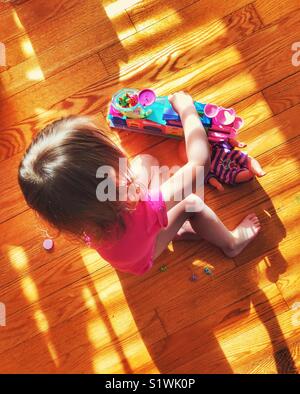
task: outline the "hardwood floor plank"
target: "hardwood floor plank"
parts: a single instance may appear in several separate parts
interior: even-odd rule
[[[103,320],[102,316],[105,316],[105,311],[98,302],[96,311],[87,310],[82,314],[68,320],[67,324],[70,335],[65,335],[66,328],[65,324],[55,326],[48,332],[44,330],[29,341],[25,341],[5,352],[5,359],[0,367],[1,373],[6,373],[10,370],[12,362],[21,373],[39,372],[56,373],[67,373],[72,370],[81,373],[133,373],[138,367],[153,372],[158,372],[141,337],[143,331],[141,327],[141,334],[136,332],[125,338],[116,334],[114,323]],[[144,328],[146,335],[151,335],[153,341],[160,339],[165,335],[159,320],[155,317],[147,321],[149,325]],[[34,326],[39,323],[28,317],[28,329],[37,330]],[[133,321],[128,321],[128,325],[134,325]],[[129,319],[130,314],[125,318]]]
[[[288,14],[296,11],[300,9],[299,1],[295,0],[286,0],[282,1],[270,0],[266,1],[262,0],[255,0],[254,4],[264,24],[269,24],[273,22],[283,18]]]
[[[119,41],[110,22],[107,19],[97,25],[88,29],[77,35],[66,40],[61,40],[54,46],[41,52],[40,54],[31,56],[27,59],[16,65],[10,67],[7,71],[3,71],[0,76],[0,82],[5,92],[5,96],[8,97],[24,90],[38,82],[38,79],[30,78],[34,69],[40,69],[45,78],[50,77],[73,64],[80,61],[85,58],[96,53],[100,50],[109,45]],[[22,46],[30,45],[30,40],[24,38]],[[132,29],[126,29],[127,35],[132,34]],[[123,59],[126,59],[126,53],[124,53]],[[83,41],[87,44],[82,45]],[[10,49],[8,45],[8,54]],[[8,56],[9,61],[12,59]]]
[[[140,67],[146,63],[150,65],[156,60],[163,57],[164,61],[173,72],[186,68],[197,61],[202,60],[235,42],[243,39],[261,28],[261,23],[254,9],[251,4],[239,9],[236,2],[226,2],[226,7],[216,8],[217,15],[211,20],[210,3],[207,4],[206,17],[203,8],[199,6],[198,2],[183,10],[180,15],[182,20],[180,25],[174,15],[160,21],[156,24],[115,45],[100,52],[101,57],[109,73],[113,75],[119,71],[119,67],[115,67],[119,62],[121,70],[121,75],[132,72],[136,69],[135,65]],[[122,61],[124,50],[130,55]],[[239,2],[240,8],[243,3]]]
[[[200,4],[198,0],[168,0],[163,2],[163,3],[158,0],[151,0],[149,1],[137,1],[131,6],[125,9],[127,12],[135,27],[138,31],[142,30],[159,21],[173,14],[178,15],[180,10],[185,10],[190,4],[197,3],[199,8],[204,8],[204,1]]]
[[[53,20],[58,17],[63,15],[70,11],[74,12],[78,6],[79,0],[72,0],[68,1],[64,0],[60,1],[56,0],[49,1],[29,0],[31,1],[23,2],[20,4],[6,5],[7,11],[5,16],[2,16],[2,22],[4,27],[1,31],[0,39],[5,42],[23,34],[26,26],[26,31],[30,31],[34,29],[39,25],[46,24],[48,20],[52,19]]]
[[[193,291],[187,291],[183,294],[159,305],[157,309],[164,326],[169,334],[176,332],[208,316],[213,313],[217,313],[218,310],[239,300],[249,296],[259,288],[261,289],[272,284],[267,274],[266,267],[260,262],[252,261],[216,277],[208,278],[207,283],[196,284]]]
[[[295,328],[291,327],[290,314],[273,284],[263,290],[259,290],[246,298],[187,328],[172,335],[169,340],[163,340],[152,347],[157,352],[158,366],[162,364],[166,372],[171,370],[177,373],[185,373],[189,371],[193,373],[259,373],[258,370],[264,373],[295,373],[294,366],[299,364],[298,355],[289,353],[288,346],[297,336]],[[170,351],[174,346],[176,340],[181,349],[180,353],[182,357],[176,360]],[[272,356],[271,362],[266,365],[264,357]],[[194,338],[194,343],[190,345],[190,338]],[[273,362],[275,357],[277,365]],[[185,359],[185,363],[180,364]]]
[[[2,124],[2,128],[30,117],[34,114],[40,113],[40,109],[48,108],[79,90],[91,84],[94,80],[105,78],[106,72],[100,60],[97,55],[93,55],[49,78],[36,84],[24,91],[1,102],[0,114],[3,120]]]
[[[23,31],[29,36],[37,53],[54,45],[62,38],[58,31],[62,31],[61,26],[63,26],[63,35],[64,39],[68,38],[83,30],[88,26],[96,25],[100,18],[106,16],[105,10],[97,0],[91,0],[87,2],[83,6],[81,2],[77,0],[59,2],[56,0],[49,2],[44,2],[40,8],[38,4],[41,2],[34,0],[35,4],[25,3],[13,11],[13,14],[17,14],[19,25],[23,25]],[[18,32],[15,37],[3,38],[2,41],[10,41],[19,35]]]
[[[244,365],[237,367],[237,371],[239,370],[243,370],[245,374],[275,374],[279,372],[283,374],[294,374],[298,373],[300,365],[298,354],[299,354],[299,341],[297,338],[293,338],[285,342],[282,347],[278,352],[274,354],[271,349],[266,349],[259,353],[261,355],[257,355],[254,360],[249,361]]]
[[[283,297],[291,309],[294,307],[295,321],[297,316],[297,302],[300,302],[299,291],[300,278],[299,259],[299,227],[296,220],[293,224],[295,228],[293,232],[297,231],[297,235],[288,243],[279,246],[279,253],[275,253],[271,254],[271,261],[274,261],[277,266],[282,266],[281,261],[284,260],[289,263],[285,271],[281,273],[277,285]],[[290,224],[289,228],[292,226]]]
[[[4,13],[5,12],[11,8],[11,4],[9,3],[1,3],[0,6],[0,13]]]
[[[16,123],[9,127],[0,130],[1,135],[0,150],[0,160],[7,160],[11,158],[11,162],[14,162],[13,156],[23,151],[29,144],[34,136],[49,123],[57,119],[73,114],[84,116],[89,116],[96,123],[99,128],[104,129],[108,132],[111,132],[108,127],[107,122],[101,110],[103,102],[101,98],[101,91],[92,92],[88,89],[79,92],[47,108],[39,108],[34,115],[26,119]],[[122,131],[117,132],[113,130],[114,140],[124,147],[130,156],[140,153],[147,147],[163,140],[151,135],[144,135]]]
[[[282,80],[267,88],[263,90],[263,94],[267,102],[275,115],[284,111],[300,103],[300,72],[297,72],[289,77]]]
[[[140,64],[129,63],[131,68],[125,66],[120,76],[124,86],[143,86],[151,86],[157,90],[158,94],[166,94],[175,90],[186,89],[195,99],[220,103],[224,105],[232,105],[244,99],[273,84],[283,77],[294,73],[294,68],[288,60],[290,55],[288,43],[296,38],[296,26],[299,22],[300,12],[292,14],[282,23],[254,33],[249,37],[216,53],[203,59],[199,47],[193,58],[194,62],[186,62],[187,50],[172,58],[172,47],[168,45],[168,54],[160,53],[146,63],[144,58],[140,58]],[[258,48],[257,42],[266,43]],[[105,56],[101,55],[102,60],[106,63]],[[142,79],[147,76],[148,82]],[[111,93],[111,89],[107,94],[108,98]],[[172,65],[176,63],[176,70]],[[108,103],[103,103],[104,108]],[[105,67],[109,69],[108,63]]]
[[[248,248],[240,255],[235,258],[235,262],[239,265],[244,264],[252,260],[260,258],[260,256],[265,256],[267,265],[269,253],[272,253],[278,249],[283,243],[291,241],[295,235],[295,232],[300,230],[298,225],[293,232],[291,230],[292,226],[296,226],[297,221],[299,221],[299,217],[294,214],[295,204],[290,200],[288,205],[280,210],[276,211],[272,202],[268,201],[252,208],[252,211],[256,212],[261,222],[262,230],[258,236],[256,244],[250,244]],[[281,259],[280,264],[274,264],[274,270],[277,274],[276,278],[278,279],[278,271],[280,273],[284,272],[287,268],[288,263],[283,259]],[[288,228],[290,232],[286,232]]]
[[[29,346],[23,343],[38,342],[41,335],[40,327],[36,318],[36,311],[40,309],[51,325],[50,333],[57,337],[58,343],[60,337],[58,333],[65,329],[66,325],[75,326],[70,332],[69,346],[60,342],[60,352],[68,353],[70,349],[78,346],[74,337],[83,342],[82,346],[86,346],[89,338],[81,334],[87,331],[90,324],[94,321],[99,321],[99,330],[104,324],[110,330],[103,330],[103,335],[99,335],[98,347],[103,349],[141,333],[147,335],[151,343],[156,342],[165,336],[164,330],[159,320],[155,314],[154,310],[147,311],[134,321],[119,283],[112,282],[106,284],[107,290],[114,283],[114,288],[118,288],[117,300],[118,308],[111,309],[106,307],[107,300],[101,298],[104,290],[104,283],[86,276],[79,281],[75,282],[44,298],[40,298],[36,302],[29,305],[24,293],[20,287],[23,298],[17,301],[24,307],[8,316],[11,328],[1,335],[1,354],[11,348]],[[12,337],[11,332],[18,332],[17,338]],[[28,325],[23,325],[24,319],[28,320]],[[43,289],[38,293],[43,297]],[[111,277],[116,274],[111,271]],[[102,293],[98,290],[102,286]],[[80,325],[76,328],[76,321]],[[157,327],[153,332],[153,325]]]
[[[119,86],[115,85],[116,83],[120,86],[119,81],[118,84],[116,80],[107,80],[107,82],[103,81],[103,83],[98,87],[96,83],[92,86],[96,88],[94,89],[91,87],[88,92],[85,93],[84,92],[85,96],[87,93],[89,94],[93,93],[93,95],[95,91],[99,92],[99,89],[102,93],[102,96],[98,98],[100,99],[98,100],[103,100],[103,98],[105,98],[105,102],[103,102],[103,107],[104,111],[106,106],[109,99],[113,93],[118,87]],[[142,73],[138,73],[130,80],[132,81],[128,81],[128,84],[135,84],[137,80],[140,84],[143,83],[140,77],[141,76],[140,74]],[[144,87],[147,83],[145,80],[144,85]],[[150,84],[148,81],[148,85]]]
[[[234,104],[234,108],[237,114],[242,117],[244,121],[244,125],[240,131],[239,129],[239,133],[243,133],[246,130],[250,129],[255,126],[270,118],[274,115],[267,102],[265,98],[261,92],[255,94],[246,98],[245,99]],[[242,134],[240,138],[243,138]]]

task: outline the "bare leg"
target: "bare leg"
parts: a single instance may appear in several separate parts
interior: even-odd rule
[[[165,250],[168,245],[174,238],[179,230],[182,226],[184,222],[188,219],[189,215],[185,210],[186,205],[184,199],[168,211],[168,226],[160,231],[156,239],[154,258],[155,259]]]
[[[260,230],[260,224],[257,216],[253,213],[246,216],[243,220],[233,231],[229,231],[227,228],[213,211],[206,205],[204,205],[203,210],[191,217],[190,222],[195,232],[204,239],[221,248],[224,253],[229,257],[233,257],[237,255],[253,240]]]
[[[216,246],[220,247],[227,256],[233,257],[239,254],[257,234],[260,229],[260,225],[258,219],[255,214],[248,215],[233,231],[229,231],[213,211],[197,196],[192,194],[179,203],[168,211],[168,218],[169,222],[167,228],[161,230],[156,239],[155,258],[159,256],[175,236],[187,219],[189,220],[193,230],[199,237],[208,241]],[[195,202],[199,209],[195,212],[186,212],[191,202]]]

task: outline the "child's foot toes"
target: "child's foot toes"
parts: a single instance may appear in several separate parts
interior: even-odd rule
[[[232,245],[228,248],[223,249],[225,254],[230,257],[234,257],[238,255],[255,237],[257,235],[261,228],[259,220],[255,213],[253,213],[246,216],[241,223],[237,226],[235,230],[232,231],[233,239]]]
[[[258,170],[256,175],[259,177],[263,177],[262,176],[266,175],[266,172],[262,170],[259,171]]]

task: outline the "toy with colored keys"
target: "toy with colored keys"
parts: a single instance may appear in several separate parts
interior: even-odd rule
[[[245,153],[234,148],[245,146],[237,141],[238,130],[242,127],[244,122],[241,117],[237,116],[234,108],[225,108],[210,103],[206,104],[198,102],[194,102],[195,108],[206,131],[212,150],[211,160],[212,164],[209,174],[206,178],[206,182],[219,190],[223,190],[222,183],[233,185],[239,183],[251,180],[254,175],[262,176],[264,173],[256,160],[252,158]],[[136,89],[125,88],[116,93],[113,97],[108,116],[108,121],[110,126],[115,128],[167,137],[182,138],[184,134],[180,117],[173,108],[166,96],[157,96],[153,90],[149,89],[140,90]],[[213,160],[216,156],[217,160]],[[134,107],[137,99],[138,101]]]
[[[183,130],[181,120],[178,114],[174,110],[167,97],[163,96],[157,97],[155,93],[152,89],[145,89],[141,90],[130,88],[123,88],[113,96],[108,116],[108,122],[111,127],[152,134],[171,137],[183,137]],[[235,138],[237,134],[237,130],[243,125],[243,120],[236,116],[235,112],[232,108],[228,109],[212,104],[205,104],[198,102],[193,102],[203,125],[207,131],[208,137],[211,142],[222,141]]]

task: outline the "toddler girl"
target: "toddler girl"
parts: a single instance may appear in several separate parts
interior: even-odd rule
[[[31,143],[19,166],[19,183],[28,205],[36,211],[47,221],[60,230],[76,235],[98,251],[101,256],[117,269],[135,274],[143,274],[151,268],[154,261],[173,239],[202,238],[219,247],[228,257],[233,257],[240,253],[256,235],[260,229],[259,219],[252,212],[232,231],[228,230],[217,216],[196,193],[191,193],[178,201],[176,197],[182,191],[195,186],[199,167],[204,168],[204,176],[208,173],[210,166],[210,150],[205,131],[200,121],[191,96],[183,92],[172,94],[169,99],[174,109],[181,117],[185,135],[187,163],[159,187],[149,184],[153,167],[158,164],[150,155],[144,155],[135,160],[129,168],[124,168],[123,164],[126,159],[124,152],[102,131],[85,118],[73,116],[56,121],[44,128]],[[145,171],[136,173],[139,161]]]

